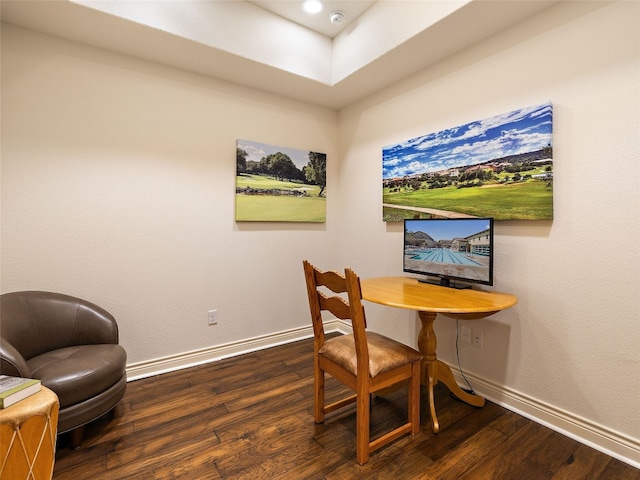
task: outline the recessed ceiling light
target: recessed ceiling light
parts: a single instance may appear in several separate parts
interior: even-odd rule
[[[305,0],[302,5],[305,12],[313,14],[318,13],[323,9],[323,5],[321,0]]]

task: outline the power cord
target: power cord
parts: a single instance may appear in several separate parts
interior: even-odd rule
[[[460,374],[464,380],[468,387],[468,389],[462,389],[466,392],[471,394],[475,394],[475,393],[469,382],[465,376],[462,369],[460,360],[459,351],[459,319],[456,319],[456,354],[458,366]]]

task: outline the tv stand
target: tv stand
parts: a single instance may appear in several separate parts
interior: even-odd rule
[[[425,283],[429,284],[438,285],[445,287],[457,289],[472,289],[471,285],[465,284],[456,284],[455,281],[448,278],[441,278],[439,281],[425,278],[417,280],[421,283]]]

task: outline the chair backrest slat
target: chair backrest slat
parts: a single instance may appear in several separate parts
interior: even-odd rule
[[[329,312],[334,315],[334,316],[343,320],[351,319],[351,314],[350,305],[343,298],[335,296],[327,297],[322,293],[318,291],[318,297],[320,304],[321,310],[325,310]]]
[[[326,287],[335,293],[343,293],[347,291],[345,277],[341,274],[335,271],[330,271],[322,272],[316,269],[315,270],[315,281],[316,285]]]

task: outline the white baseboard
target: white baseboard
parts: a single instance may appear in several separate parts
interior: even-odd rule
[[[496,384],[484,378],[465,372],[464,374],[473,387],[474,391],[492,402],[549,428],[632,466],[640,469],[640,440],[633,438],[554,406],[504,386]],[[466,382],[460,374],[457,366],[449,364],[459,385],[463,388],[467,388]]]
[[[229,343],[151,360],[127,365],[127,381],[131,381],[212,362],[296,341],[312,337],[314,333],[310,324],[309,326]],[[325,321],[325,332],[329,333],[334,332],[346,333],[346,324],[340,320]]]
[[[465,376],[472,384],[476,392],[491,401],[562,434],[635,467],[640,469],[640,441],[538,400],[504,386],[496,384],[486,379],[465,372]],[[127,367],[127,377],[130,381],[199,365],[312,337],[312,327],[308,326],[198,350],[129,365]],[[325,332],[351,333],[350,323],[336,319],[325,323]],[[467,387],[456,366],[450,365],[459,386]]]

